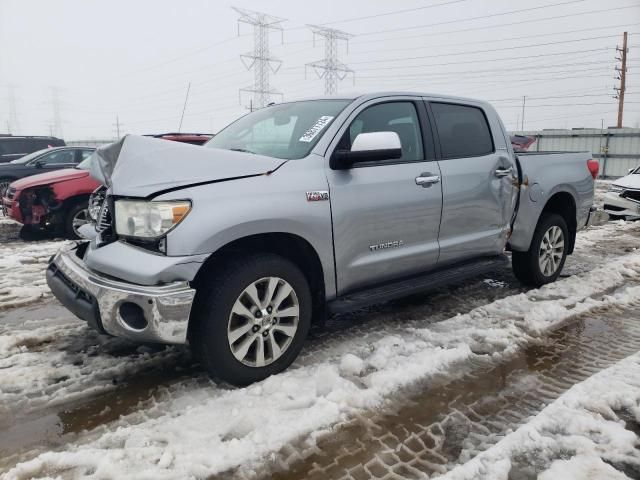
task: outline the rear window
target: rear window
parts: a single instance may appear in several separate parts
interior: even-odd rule
[[[462,105],[441,103],[431,103],[440,142],[442,158],[451,158],[480,156],[492,153],[494,149],[491,133],[488,123],[483,111],[476,107]]]

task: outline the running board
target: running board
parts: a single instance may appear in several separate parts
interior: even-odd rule
[[[464,280],[506,267],[509,261],[505,254],[494,257],[487,257],[453,265],[421,275],[348,294],[338,298],[328,303],[329,313],[342,313],[404,297],[417,293],[421,293]]]

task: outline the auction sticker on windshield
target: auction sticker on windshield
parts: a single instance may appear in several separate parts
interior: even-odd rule
[[[321,116],[312,127],[311,127],[300,137],[299,142],[311,142],[330,122],[334,117],[332,116]]]

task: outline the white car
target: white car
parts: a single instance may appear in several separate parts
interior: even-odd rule
[[[640,167],[629,170],[630,174],[617,180],[610,186],[608,191],[604,197],[604,203],[603,210],[613,218],[617,218],[636,219],[640,218]]]

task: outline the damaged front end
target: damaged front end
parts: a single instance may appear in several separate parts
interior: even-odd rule
[[[61,223],[62,208],[63,203],[57,200],[54,189],[51,185],[44,185],[25,189],[16,197],[17,207],[20,217],[16,219],[27,226],[38,229],[48,230]]]

